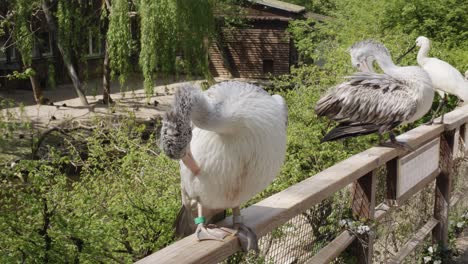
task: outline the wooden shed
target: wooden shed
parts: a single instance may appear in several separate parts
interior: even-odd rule
[[[217,41],[211,46],[209,54],[210,58],[210,70],[214,76],[221,77],[262,78],[267,78],[270,74],[277,75],[289,73],[290,66],[296,63],[297,59],[297,54],[291,39],[286,30],[290,20],[304,17],[305,11],[304,7],[275,0],[250,0],[251,5],[243,7],[247,21],[247,25],[241,28],[221,28]]]

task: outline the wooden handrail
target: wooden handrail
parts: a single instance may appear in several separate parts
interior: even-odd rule
[[[382,147],[372,147],[345,160],[307,179],[242,210],[245,223],[251,227],[256,233],[260,237],[280,226],[297,215],[315,205],[369,173],[390,161],[408,153],[401,149]],[[195,236],[191,235],[172,244],[137,262],[138,263],[216,263],[223,260],[241,249],[235,237],[228,237],[223,242],[215,241],[208,241],[198,242]],[[422,125],[397,137],[397,139],[408,143],[412,148],[416,149],[429,141],[441,136],[446,131],[456,129],[468,122],[468,105],[446,114],[444,125]],[[230,217],[217,224],[228,226],[233,222]],[[343,243],[348,244],[351,238],[343,233]],[[378,219],[383,216],[382,211],[377,210],[374,216]],[[389,209],[389,205],[381,204],[375,209]],[[412,190],[413,194],[427,185],[430,182],[425,182],[424,186],[417,186],[418,190]]]

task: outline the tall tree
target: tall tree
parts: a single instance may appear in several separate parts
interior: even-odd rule
[[[36,103],[40,104],[44,103],[44,99],[42,93],[42,89],[38,80],[32,64],[33,40],[33,34],[30,23],[31,18],[35,5],[26,0],[18,0],[9,7],[16,11],[14,14],[14,21],[13,28],[11,31],[22,61],[25,72],[30,72],[28,74],[33,92],[34,98]]]
[[[69,46],[64,45],[64,40],[63,36],[65,32],[62,29],[62,33],[57,39],[57,46],[61,54],[61,56],[66,67],[69,76],[72,81],[74,87],[76,92],[79,97],[82,104],[86,106],[89,105],[83,89],[82,83],[78,75],[76,68],[71,59],[71,51]],[[42,0],[41,3],[42,9],[45,15],[50,32],[54,35],[57,35],[57,23],[55,17],[53,17],[51,10],[51,2],[48,0]],[[53,0],[55,4],[58,2]]]
[[[111,91],[110,82],[110,74],[111,70],[110,69],[109,42],[106,37],[105,41],[103,67],[102,85],[103,91],[103,99],[102,99],[104,104],[112,103],[113,101],[110,95]],[[102,5],[102,13],[101,18],[104,24],[103,26],[106,33],[106,36],[109,29],[109,13],[111,10],[110,0],[105,0]]]

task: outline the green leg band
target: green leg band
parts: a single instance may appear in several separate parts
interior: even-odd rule
[[[207,221],[206,220],[204,216],[201,216],[194,219],[195,224],[203,224]]]

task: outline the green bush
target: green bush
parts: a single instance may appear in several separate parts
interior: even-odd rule
[[[54,263],[77,262],[87,263],[106,262],[133,262],[169,244],[173,239],[172,225],[180,205],[180,194],[177,164],[162,155],[156,155],[157,143],[153,135],[144,141],[147,126],[136,123],[133,118],[120,122],[118,127],[97,128],[90,134],[80,136],[88,140],[83,148],[75,148],[79,142],[72,140],[62,142],[66,146],[50,148],[40,155],[48,159],[21,161],[13,166],[2,167],[2,181],[0,189],[1,200],[0,209],[0,263],[10,263],[18,261],[27,262],[49,262]],[[71,133],[71,137],[80,138],[79,133]]]

